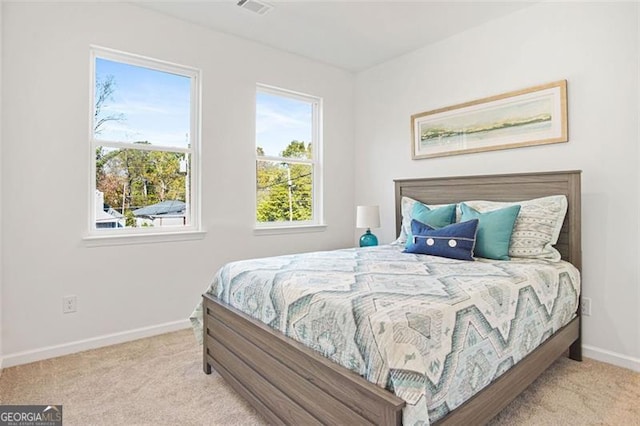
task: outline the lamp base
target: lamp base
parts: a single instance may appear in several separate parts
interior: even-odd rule
[[[361,236],[359,241],[360,247],[378,246],[378,241],[377,237],[373,234],[371,233],[370,229],[367,229],[366,233]]]

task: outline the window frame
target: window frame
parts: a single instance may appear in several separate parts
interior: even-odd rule
[[[90,49],[89,126],[89,155],[90,173],[89,206],[87,227],[88,231],[84,239],[88,246],[111,245],[165,241],[200,239],[204,237],[201,227],[201,176],[201,158],[200,154],[201,140],[201,70],[191,67],[113,49],[92,45]],[[190,78],[190,123],[188,147],[136,144],[129,142],[100,139],[94,134],[96,73],[96,61],[99,58]],[[189,197],[186,213],[188,224],[183,226],[118,228],[112,229],[96,228],[96,151],[98,147],[134,149],[141,151],[158,151],[184,153],[190,157],[189,181]]]
[[[254,140],[255,165],[260,161],[271,161],[312,165],[312,219],[303,221],[293,221],[259,222],[256,217],[258,205],[257,189],[254,194],[254,233],[267,235],[281,233],[322,231],[325,227],[323,205],[323,136],[322,132],[323,124],[323,98],[274,86],[258,83],[256,89],[255,115],[257,119],[257,95],[261,93],[288,98],[310,103],[312,107],[312,122],[311,137],[312,155],[311,160],[267,155],[261,156],[257,154],[257,136]],[[257,167],[253,167],[255,171],[254,183],[257,183]]]

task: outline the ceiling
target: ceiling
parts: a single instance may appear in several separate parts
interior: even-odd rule
[[[274,8],[262,16],[237,6],[237,0],[195,0],[166,1],[132,0],[141,6],[222,32],[234,35],[355,72],[363,70],[429,44],[529,6],[534,2],[523,1],[499,2],[471,1],[467,2],[453,1],[443,2],[425,1],[350,1],[330,0],[318,1],[296,0],[286,1],[266,0]]]

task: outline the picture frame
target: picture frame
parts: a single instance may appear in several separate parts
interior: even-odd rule
[[[522,147],[545,144],[568,142],[567,107],[567,84],[566,79],[554,82],[416,114],[411,116],[412,141],[412,160]]]

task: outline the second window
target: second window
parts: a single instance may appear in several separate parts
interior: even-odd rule
[[[280,225],[286,226],[322,224],[321,214],[321,98],[314,97],[266,86],[258,86],[256,100],[256,220],[258,227]]]

